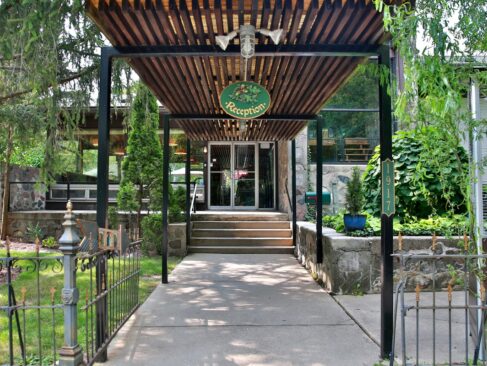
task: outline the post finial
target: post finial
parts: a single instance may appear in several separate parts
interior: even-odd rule
[[[72,204],[71,200],[68,200],[66,208],[67,208],[68,213],[72,213],[73,208],[73,204]]]

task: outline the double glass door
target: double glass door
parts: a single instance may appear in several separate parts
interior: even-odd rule
[[[210,208],[215,209],[257,209],[258,191],[257,183],[258,181],[258,156],[257,152],[258,144],[252,143],[210,143],[209,147],[209,198]]]

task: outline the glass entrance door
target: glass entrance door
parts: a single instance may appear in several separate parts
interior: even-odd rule
[[[258,197],[257,193],[258,171],[258,157],[256,143],[210,143],[209,154],[209,201],[211,209],[256,209]]]

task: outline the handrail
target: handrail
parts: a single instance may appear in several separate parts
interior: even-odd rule
[[[195,206],[196,194],[198,185],[198,181],[202,178],[196,178],[194,182],[194,188],[193,195],[191,201],[190,212],[196,212]]]
[[[291,211],[293,211],[293,205],[289,194],[288,187],[288,178],[286,178],[285,186],[286,190],[286,193]]]

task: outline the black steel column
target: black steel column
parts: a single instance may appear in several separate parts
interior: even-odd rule
[[[99,93],[98,149],[97,180],[97,223],[99,227],[106,227],[106,219],[108,206],[109,170],[109,155],[110,115],[111,91],[111,83],[112,61],[109,52],[106,48],[101,48],[100,78]]]
[[[381,271],[382,284],[381,295],[381,358],[389,358],[392,348],[393,326],[393,259],[390,254],[393,254],[393,215],[388,216],[383,213],[381,215],[381,256],[382,260]],[[379,84],[380,122],[380,155],[381,163],[387,159],[393,160],[392,153],[392,104],[391,97],[388,93],[388,88],[390,85],[390,73],[386,85]],[[389,46],[382,46],[380,50],[379,59],[379,65],[386,68],[390,71],[391,64],[390,59],[390,50]]]
[[[275,175],[274,179],[275,183],[275,188],[274,188],[276,193],[275,196],[275,208],[278,212],[279,210],[279,203],[280,199],[279,194],[280,190],[279,183],[279,155],[278,157],[279,152],[278,141],[274,141],[275,161]]]
[[[186,159],[185,172],[186,194],[186,247],[190,246],[191,222],[191,142],[189,138],[187,138],[186,147]],[[196,191],[193,192],[196,194]],[[196,184],[195,187],[196,189]]]
[[[169,115],[164,115],[163,120],[163,206],[162,210],[163,230],[162,255],[162,283],[167,284],[168,282],[168,234],[168,216],[169,194],[169,166],[170,152],[169,148],[170,122]]]
[[[102,48],[101,53],[100,73],[99,96],[98,146],[97,169],[97,227],[104,228],[108,226],[106,221],[108,207],[109,173],[110,119],[111,87],[112,59],[108,48]],[[96,322],[95,343],[97,349],[101,347],[107,338],[107,306],[106,297],[102,297],[96,304]],[[96,264],[96,282],[97,294],[100,294],[106,286],[106,261],[103,259]],[[107,361],[107,352],[105,349],[97,358],[98,363]]]
[[[296,190],[296,143],[293,138],[291,145],[291,160],[292,168],[291,166],[292,172],[292,224],[293,242],[293,246],[296,247],[297,239],[297,210],[296,205],[297,207]]]
[[[322,117],[318,116],[316,123],[316,138],[317,142],[316,149],[316,214],[316,259],[317,263],[323,263],[322,229],[322,219],[323,215],[322,208],[323,207],[322,200],[322,176],[323,172],[322,159],[322,128],[323,124]]]

